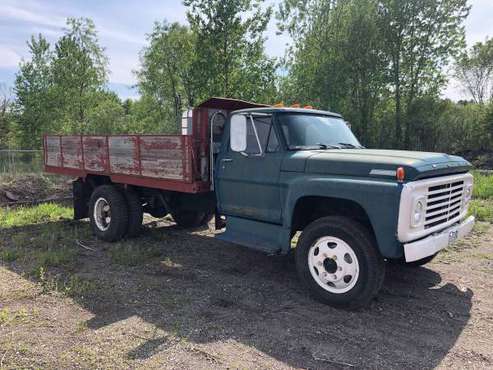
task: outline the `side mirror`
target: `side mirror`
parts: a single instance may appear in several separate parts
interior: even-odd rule
[[[242,152],[246,150],[247,146],[247,119],[245,115],[240,114],[236,114],[231,117],[230,126],[230,145],[232,150],[238,152]]]

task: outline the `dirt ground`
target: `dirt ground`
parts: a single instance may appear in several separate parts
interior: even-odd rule
[[[0,174],[0,206],[17,202],[28,202],[63,198],[71,197],[71,189],[70,180],[61,176],[49,175],[32,174],[12,175]]]
[[[0,368],[152,368],[195,369],[224,368],[306,368],[317,369],[374,368],[465,369],[493,368],[493,227],[489,224],[479,224],[474,233],[464,241],[443,253],[426,267],[408,269],[389,264],[383,290],[369,308],[354,313],[336,309],[314,302],[298,283],[293,262],[287,258],[271,257],[213,239],[213,232],[207,229],[192,231],[180,229],[171,222],[149,220],[140,238],[113,244],[98,242],[91,237],[87,222],[65,222],[0,230],[0,248],[5,250],[22,241],[26,252],[33,253],[42,245],[74,251],[74,260],[63,267],[55,267],[33,273],[32,266],[21,258],[0,262]]]

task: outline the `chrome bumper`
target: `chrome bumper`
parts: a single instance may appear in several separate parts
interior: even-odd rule
[[[454,242],[470,233],[474,225],[475,219],[472,215],[459,224],[452,226],[442,231],[414,242],[404,244],[404,253],[406,262],[413,262],[432,255],[443,249]]]

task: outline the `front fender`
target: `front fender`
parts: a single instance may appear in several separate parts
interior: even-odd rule
[[[314,196],[336,198],[352,201],[360,205],[367,214],[375,234],[380,253],[386,258],[400,258],[403,254],[403,249],[396,237],[400,198],[402,185],[392,181],[379,181],[366,178],[350,178],[314,175],[310,176],[305,175],[293,178],[285,178],[281,196],[284,201],[284,211],[283,224],[284,228],[290,228],[292,224],[293,213],[297,202],[301,197]]]

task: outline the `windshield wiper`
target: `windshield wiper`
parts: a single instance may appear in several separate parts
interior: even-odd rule
[[[340,149],[342,148],[338,145],[330,144],[317,143],[318,146],[319,144],[320,149]]]
[[[366,147],[360,145],[356,145],[349,143],[345,143],[341,142],[337,144],[343,148],[361,149],[363,149]]]
[[[323,149],[325,149],[318,145],[313,145],[307,146],[309,145],[291,145],[290,147],[289,145],[289,150],[308,150]]]

